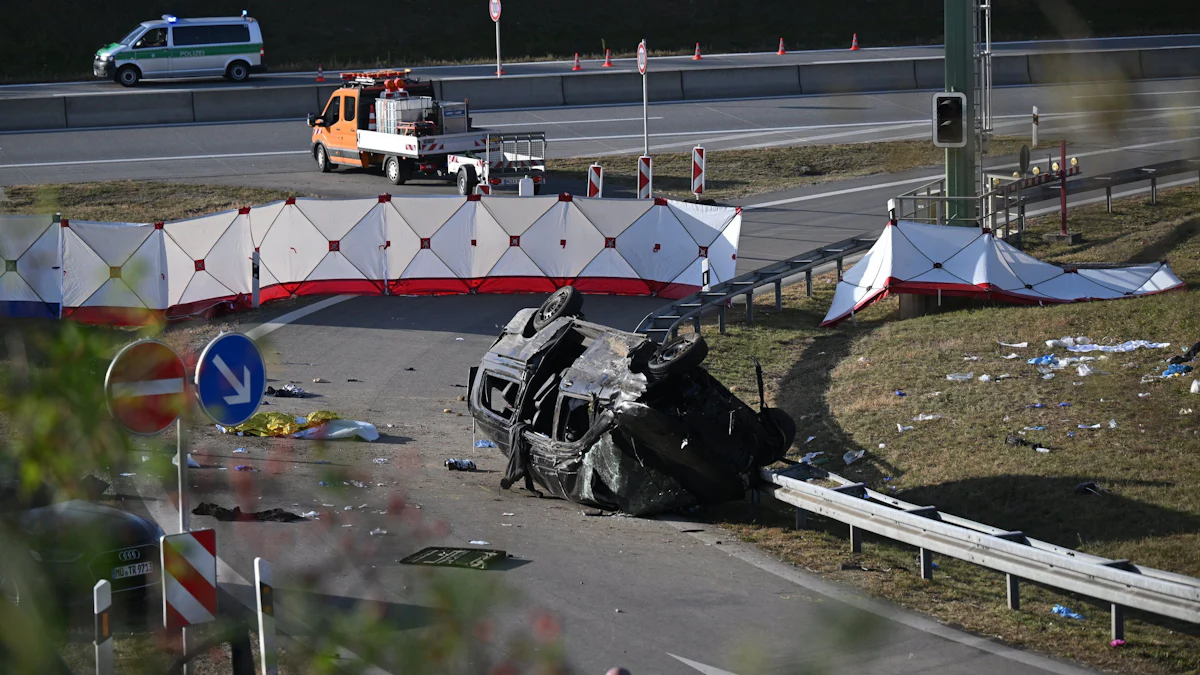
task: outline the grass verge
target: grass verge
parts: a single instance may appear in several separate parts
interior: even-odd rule
[[[292,196],[305,196],[297,192],[261,188],[148,181],[108,181],[103,182],[67,184],[19,185],[5,188],[6,200],[0,201],[0,213],[61,213],[70,219],[138,223],[179,220],[247,206],[259,205]]]
[[[814,298],[805,298],[803,285],[785,289],[785,311],[774,314],[771,294],[761,298],[755,326],[734,325],[727,337],[710,337],[709,370],[746,393],[754,386],[746,354],[762,359],[773,401],[797,417],[797,452],[824,451],[832,470],[905,499],[1090,553],[1200,577],[1200,493],[1194,488],[1200,476],[1200,415],[1200,397],[1187,393],[1192,377],[1142,382],[1165,367],[1164,359],[1200,340],[1200,291],[1192,290],[1130,300],[1045,307],[993,306],[896,322],[897,301],[888,299],[859,314],[857,324],[830,330],[815,328],[832,300],[833,278],[818,278]],[[940,556],[932,584],[919,579],[912,548],[868,537],[861,556],[850,553],[844,525],[815,518],[813,530],[788,531],[789,518],[732,504],[714,516],[741,536],[797,564],[963,628],[1024,647],[1126,673],[1196,672],[1200,667],[1200,627],[1133,613],[1127,616],[1127,647],[1109,647],[1107,605],[1025,583],[1020,612],[1005,608],[1003,575]],[[1053,262],[1142,262],[1168,258],[1177,274],[1193,288],[1200,282],[1200,195],[1194,187],[1163,193],[1156,207],[1139,197],[1117,202],[1110,216],[1101,204],[1072,210],[1069,224],[1088,240],[1073,247],[1041,243],[1040,234],[1057,228],[1054,216],[1031,223],[1028,252]],[[1084,334],[1099,342],[1146,339],[1173,343],[1171,349],[1115,353],[1091,364],[1099,372],[1083,378],[1070,369],[1047,381],[1025,359],[1051,352],[1044,340]],[[947,381],[946,374],[969,371],[1014,377],[993,383]],[[1045,454],[1004,443],[1014,433],[1053,449]],[[1066,604],[1087,617],[1082,622],[1050,614],[1054,603]],[[1102,496],[1075,493],[1075,485],[1091,480],[1110,491]],[[845,450],[866,449],[866,458],[848,467],[840,459]],[[1027,350],[1002,347],[998,342],[1029,342]],[[932,421],[912,421],[921,413],[945,416]],[[1099,430],[1080,430],[1079,425],[1102,424]],[[897,424],[916,428],[899,433]]]
[[[881,173],[893,173],[943,163],[944,151],[923,140],[831,145],[815,145],[707,152],[705,198],[725,201],[809,185]],[[597,161],[605,167],[605,187],[633,192],[636,179],[636,155],[611,155],[603,157],[560,159],[548,160],[547,169],[557,177],[586,185],[588,166]],[[654,195],[683,200],[694,199],[691,189],[692,164],[690,151],[654,155]],[[1028,141],[1020,138],[998,137],[992,140],[989,156],[1015,156]]]

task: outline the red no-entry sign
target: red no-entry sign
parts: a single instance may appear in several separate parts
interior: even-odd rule
[[[105,381],[105,392],[110,412],[129,432],[141,435],[152,435],[164,431],[181,415],[186,406],[185,385],[186,370],[183,361],[169,346],[154,340],[141,340],[122,349],[111,362]]]
[[[489,5],[489,12],[491,17],[494,22],[498,22],[501,15],[501,0],[490,0]]]

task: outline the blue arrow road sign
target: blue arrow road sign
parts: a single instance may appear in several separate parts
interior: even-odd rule
[[[218,424],[229,426],[241,424],[251,417],[261,404],[266,388],[265,364],[259,349],[251,339],[239,333],[225,333],[212,340],[204,349],[197,364],[195,380],[199,402],[204,412]]]

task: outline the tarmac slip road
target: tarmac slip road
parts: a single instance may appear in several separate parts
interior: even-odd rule
[[[284,630],[311,639],[318,617],[357,611],[381,612],[396,621],[395,643],[420,633],[435,612],[426,591],[436,579],[468,587],[484,578],[516,591],[514,603],[491,605],[499,633],[528,628],[539,612],[550,612],[560,623],[566,652],[576,672],[601,672],[620,664],[639,674],[744,673],[743,649],[763,656],[764,672],[794,672],[789,664],[827,662],[837,671],[851,668],[880,672],[999,673],[1084,672],[1074,666],[1011,650],[895,609],[879,606],[772,560],[704,525],[618,517],[588,517],[577,504],[498,489],[507,460],[496,450],[472,447],[472,425],[463,402],[467,374],[516,310],[539,304],[544,296],[444,296],[350,298],[276,329],[262,340],[273,384],[293,380],[318,395],[308,399],[272,399],[265,409],[297,415],[324,408],[376,424],[384,437],[374,443],[259,440],[196,430],[192,453],[207,468],[192,470],[192,504],[208,501],[249,511],[279,507],[294,512],[319,511],[321,520],[299,523],[224,523],[193,516],[193,527],[215,527],[220,557],[249,580],[256,555],[270,559],[276,572],[279,607],[313,601],[309,626],[284,623]],[[515,558],[501,570],[415,569],[395,561],[430,544],[472,545],[509,551]],[[584,309],[590,319],[630,329],[657,301],[650,298],[587,297]],[[342,468],[365,487],[326,488],[317,484]],[[826,628],[848,623],[863,634],[840,646]],[[447,457],[472,459],[480,471],[451,473],[442,464]],[[343,646],[362,654],[366,646],[349,641]],[[235,472],[235,465],[252,465],[256,472]],[[302,589],[305,578],[317,585]]]

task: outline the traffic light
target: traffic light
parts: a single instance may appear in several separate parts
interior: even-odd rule
[[[940,92],[933,95],[933,116],[934,124],[933,135],[934,145],[938,147],[960,148],[966,146],[966,140],[965,131],[967,122],[966,113],[966,94],[953,92]]]

